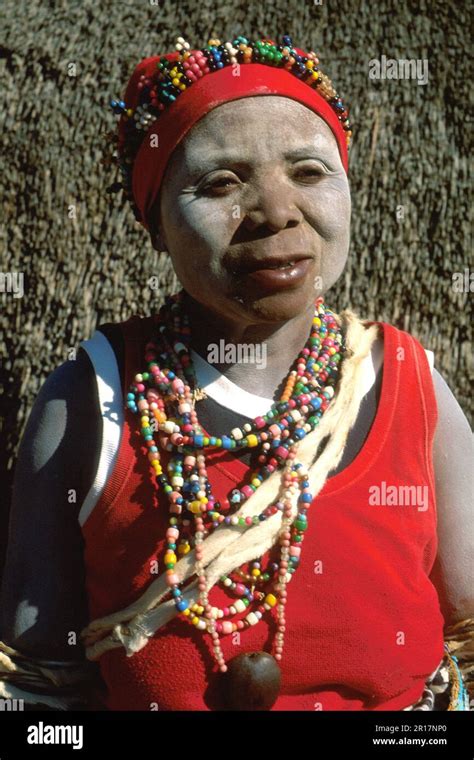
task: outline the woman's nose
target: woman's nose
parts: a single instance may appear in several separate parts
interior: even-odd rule
[[[274,177],[268,179],[265,183],[256,188],[254,199],[245,211],[243,223],[247,230],[252,231],[260,227],[265,226],[276,232],[285,228],[297,226],[303,219],[303,215],[297,206],[290,187],[280,179]]]

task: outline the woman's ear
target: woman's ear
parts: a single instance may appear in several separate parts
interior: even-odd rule
[[[158,252],[168,251],[168,250],[164,236],[160,228],[160,193],[156,199],[154,204],[148,217],[149,222],[150,237],[153,248]]]
[[[150,226],[150,237],[153,248],[159,253],[165,251],[167,252],[167,247],[162,235],[157,226]]]

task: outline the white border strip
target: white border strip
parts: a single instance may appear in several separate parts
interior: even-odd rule
[[[433,351],[426,349],[424,349],[427,357],[431,372],[433,375],[434,363],[434,355]]]
[[[199,385],[206,393],[210,397],[222,406],[237,413],[252,418],[266,414],[273,404],[273,400],[250,393],[234,383],[209,363],[199,354],[191,349],[191,355]]]
[[[266,414],[269,410],[273,403],[273,399],[268,399],[251,393],[241,388],[222,374],[212,365],[207,362],[203,357],[192,350],[191,354],[200,387],[204,389],[208,396],[224,407],[251,418]],[[383,361],[383,351],[379,352],[374,350],[374,354],[370,354],[363,360],[364,368],[363,380],[364,384],[364,395],[369,391],[375,381],[376,372]]]
[[[199,384],[206,392],[208,396],[212,398],[223,407],[250,418],[266,414],[273,403],[272,399],[268,399],[251,393],[243,389],[227,378],[195,351],[191,349],[191,354]],[[383,343],[375,343],[367,357],[363,360],[364,368],[363,380],[364,386],[363,396],[367,394],[375,383],[376,376],[384,360]],[[431,372],[433,372],[434,356],[432,351],[425,349]]]
[[[90,340],[83,341],[79,344],[87,353],[95,370],[98,396],[102,419],[102,436],[100,457],[94,481],[81,507],[78,518],[82,527],[92,512],[114,468],[119,450],[124,421],[123,397],[119,370],[114,350],[103,333],[96,331]]]

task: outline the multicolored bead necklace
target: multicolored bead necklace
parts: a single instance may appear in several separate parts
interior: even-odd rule
[[[160,311],[159,336],[146,347],[147,370],[136,375],[127,398],[127,408],[141,416],[141,431],[158,484],[168,498],[170,513],[169,527],[166,532],[167,546],[164,558],[167,582],[179,615],[196,629],[211,633],[217,663],[222,673],[227,670],[219,639],[220,635],[231,634],[257,624],[267,612],[277,607],[278,620],[274,659],[281,660],[285,628],[286,585],[298,568],[307,520],[307,513],[312,501],[306,467],[296,461],[297,443],[316,427],[334,395],[343,353],[343,339],[335,316],[325,305],[322,296],[316,300],[310,335],[289,374],[281,397],[266,414],[220,437],[208,435],[199,425],[195,404],[199,391],[190,353],[191,329],[183,307],[184,291],[168,298]],[[279,536],[280,562],[270,562],[265,569],[257,559],[248,574],[240,568],[220,579],[221,586],[236,598],[229,606],[222,609],[210,605],[203,559],[203,540],[220,525],[248,527],[266,520],[278,511],[282,511],[282,526]],[[206,468],[205,450],[245,449],[257,449],[259,469],[251,473],[249,483],[231,492],[228,499],[220,501],[214,497]],[[239,508],[276,469],[283,470],[283,495],[257,515],[244,517],[232,514],[232,508]],[[178,575],[174,571],[179,556],[185,555],[195,548],[199,600],[191,606],[183,596]],[[164,471],[160,457],[160,448],[174,453]],[[292,516],[292,496],[299,491],[297,517]],[[243,619],[231,620],[242,612],[247,613]],[[158,442],[153,436],[158,430]]]

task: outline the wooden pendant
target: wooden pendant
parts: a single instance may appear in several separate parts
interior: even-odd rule
[[[268,653],[262,651],[244,653],[235,657],[227,663],[228,671],[221,676],[222,699],[227,710],[241,711],[270,710],[278,697],[281,679],[281,670],[275,658]]]

